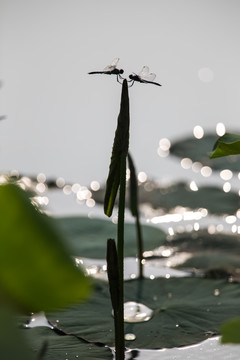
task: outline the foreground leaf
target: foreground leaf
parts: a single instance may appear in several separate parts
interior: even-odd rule
[[[105,259],[106,255],[107,238],[117,238],[117,226],[108,220],[98,219],[91,219],[83,217],[63,217],[61,218],[56,218],[56,224],[66,239],[67,243],[71,250],[71,255],[99,259]],[[145,240],[144,247],[144,251],[151,250],[161,245],[166,237],[166,233],[155,227],[147,225],[142,226],[143,236]],[[125,226],[125,256],[129,257],[132,256],[136,256],[136,234],[135,225],[127,223]]]
[[[221,326],[221,332],[222,336],[221,341],[223,344],[229,343],[236,344],[240,344],[240,318],[235,318],[225,323]]]
[[[113,145],[111,160],[110,164],[108,177],[106,185],[106,190],[104,202],[104,211],[106,215],[110,217],[112,213],[120,182],[121,170],[121,156],[127,156],[129,143],[129,107],[128,88],[128,84],[126,80],[123,81],[121,99],[120,112],[118,118],[118,122]]]
[[[173,278],[167,279],[160,278],[152,280],[133,280],[125,283],[125,301],[134,301],[142,303],[154,311],[153,319],[142,323],[125,323],[125,333],[132,333],[136,335],[136,340],[127,342],[127,347],[136,348],[168,348],[193,344],[219,333],[220,325],[227,320],[236,316],[240,316],[240,289],[239,285],[220,280],[214,280],[198,278]],[[62,311],[49,315],[52,321],[59,320],[59,324],[65,331],[80,335],[92,341],[99,341],[113,347],[114,339],[114,326],[109,295],[108,286],[102,283],[98,283],[94,297],[86,304],[80,307],[72,307],[66,311]]]
[[[25,192],[17,186],[8,184],[0,186],[0,245],[1,249],[0,254],[0,286],[1,296],[7,301],[13,303],[18,307],[22,308],[28,311],[36,311],[54,309],[86,298],[89,288],[89,283],[85,276],[75,266],[64,246],[62,238],[54,226],[50,218],[45,215],[38,212],[31,203]]]
[[[240,135],[236,134],[226,133],[226,134],[219,138],[216,142],[213,148],[213,152],[212,152],[210,157],[211,159],[219,157],[227,156],[232,155],[236,155],[240,154]]]
[[[27,345],[22,332],[17,328],[16,319],[16,314],[6,307],[1,304],[0,309],[0,339],[1,359],[6,360],[14,360],[18,359],[31,360],[36,360],[36,357],[31,354],[30,350]]]

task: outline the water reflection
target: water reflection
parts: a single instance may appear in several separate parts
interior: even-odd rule
[[[27,324],[24,324],[24,327],[27,328],[32,328],[41,326],[48,327],[52,329],[55,327],[50,323],[46,317],[44,312],[40,312],[38,313],[32,314]]]
[[[130,341],[134,341],[136,339],[136,335],[132,333],[128,333],[126,334],[125,334],[124,338],[126,339],[124,340]]]
[[[167,214],[166,215],[156,216],[152,217],[151,222],[154,224],[177,222],[195,220],[199,220],[207,216],[208,212],[206,209],[200,209],[197,211],[190,211],[185,208],[181,207],[176,207],[173,211],[175,212]]]
[[[197,359],[199,360],[214,359],[212,358],[224,360],[230,359],[233,360],[239,360],[239,356],[240,346],[236,345],[225,345],[223,346],[220,342],[220,336],[215,336],[197,344],[189,346],[184,346],[179,348],[165,349],[156,350],[146,349],[140,349],[128,350],[126,353],[126,360],[130,360],[137,358],[134,357],[135,351],[138,360],[160,360],[190,360]],[[216,335],[212,332],[211,334],[205,334],[212,336]],[[132,357],[132,352],[134,353]]]
[[[183,158],[181,161],[181,165],[183,169],[189,169],[191,168],[193,163],[191,159],[187,158]]]

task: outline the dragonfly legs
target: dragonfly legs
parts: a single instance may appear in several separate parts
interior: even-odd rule
[[[118,79],[121,79],[123,81],[125,78],[122,77],[120,73],[119,75],[118,73],[117,78],[118,83],[122,84],[122,82]]]
[[[123,79],[120,74],[118,75],[117,76],[117,82],[121,84],[122,86],[122,83],[119,79],[119,78],[123,80]]]
[[[134,80],[130,80],[127,82],[131,85],[128,85],[128,87],[132,87],[134,83]]]

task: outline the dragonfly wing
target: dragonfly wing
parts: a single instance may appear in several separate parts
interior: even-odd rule
[[[142,79],[148,81],[152,81],[156,78],[156,74],[152,73],[149,73],[149,74],[143,77]]]
[[[116,67],[119,61],[119,58],[116,58],[112,61],[111,66],[112,66]]]
[[[149,73],[149,68],[148,66],[144,66],[141,71],[138,75],[142,80],[148,81],[152,81],[156,78],[156,74],[152,73]]]
[[[149,67],[148,66],[144,66],[138,75],[139,77],[143,78],[149,74]]]
[[[119,58],[115,58],[110,65],[106,66],[103,70],[104,71],[113,71],[116,67],[119,60]]]

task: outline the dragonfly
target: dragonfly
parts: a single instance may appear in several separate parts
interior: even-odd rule
[[[89,74],[103,74],[110,75],[114,74],[117,75],[117,81],[119,82],[118,78],[119,76],[122,80],[121,74],[125,71],[123,69],[119,69],[118,70],[117,65],[119,61],[119,58],[115,58],[110,65],[106,66],[102,71],[95,71],[87,73]]]
[[[162,85],[158,83],[153,81],[156,77],[156,74],[152,73],[149,72],[149,67],[147,66],[143,66],[142,70],[138,73],[140,74],[131,73],[133,74],[129,75],[131,85],[128,87],[131,87],[134,83],[136,81],[142,83],[146,83],[153,84],[159,86],[161,86]]]

